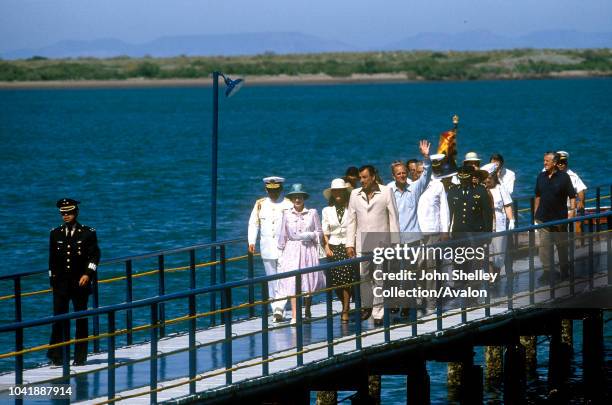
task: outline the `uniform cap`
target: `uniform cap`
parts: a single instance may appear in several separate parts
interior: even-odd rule
[[[263,178],[263,182],[265,183],[265,187],[268,189],[277,189],[281,188],[285,180],[283,177],[273,176],[269,176],[271,177],[267,177]]]
[[[69,212],[75,210],[80,202],[73,199],[68,198],[64,198],[59,200],[58,200],[56,204],[57,208],[59,208],[60,212]]]
[[[465,165],[460,168],[459,168],[457,176],[460,179],[464,179],[471,178],[474,172],[475,171],[473,167],[469,165]]]
[[[495,163],[488,163],[481,167],[481,169],[486,171],[490,174],[494,173],[497,169],[498,165]]]
[[[559,160],[568,160],[569,156],[569,153],[565,151],[558,151],[556,152],[559,156]]]

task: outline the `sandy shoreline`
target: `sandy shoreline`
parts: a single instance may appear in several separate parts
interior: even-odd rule
[[[0,81],[0,90],[13,89],[51,89],[74,88],[143,88],[166,87],[208,87],[212,85],[211,78],[185,79],[150,79],[137,78],[122,80],[88,80],[34,81],[12,82]],[[324,74],[291,76],[287,75],[265,76],[249,76],[244,78],[249,84],[258,85],[295,85],[318,84],[368,83],[413,82],[427,82],[423,79],[408,79],[404,73],[390,73],[369,75],[363,74],[354,74],[348,77],[334,77]],[[538,78],[542,79],[602,77],[607,75],[600,72],[586,71],[565,71],[536,77],[503,76],[480,79],[484,80],[514,80]]]

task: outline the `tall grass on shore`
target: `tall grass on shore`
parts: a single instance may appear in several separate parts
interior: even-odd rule
[[[392,74],[404,75],[407,80],[474,80],[483,79],[547,77],[567,73],[590,75],[612,75],[612,49],[555,50],[517,49],[482,52],[430,52],[426,51],[404,52],[333,53],[311,54],[279,55],[268,53],[253,56],[231,57],[214,57],[132,58],[123,56],[105,59],[89,58],[63,59],[49,59],[42,57],[34,57],[26,60],[0,61],[0,81],[10,82],[27,81],[75,80],[121,80],[133,78],[160,79],[192,79],[208,77],[213,70],[249,76],[303,75],[320,74],[338,78],[357,75]]]

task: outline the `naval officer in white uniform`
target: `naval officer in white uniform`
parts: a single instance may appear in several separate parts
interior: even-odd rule
[[[272,275],[277,274],[277,262],[280,255],[278,248],[278,237],[281,227],[283,212],[286,209],[291,209],[294,205],[286,198],[280,197],[285,179],[281,177],[271,176],[263,179],[266,191],[268,196],[257,200],[250,216],[248,228],[248,252],[254,253],[258,232],[260,235],[260,251],[266,275]],[[285,300],[276,301],[272,303],[273,315],[274,322],[279,322],[283,320],[284,314],[284,309],[287,301]],[[270,299],[276,299],[280,297],[278,289],[278,280],[268,283],[268,291]]]

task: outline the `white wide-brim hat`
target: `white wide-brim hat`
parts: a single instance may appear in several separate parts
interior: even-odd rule
[[[351,185],[340,178],[337,178],[332,180],[330,188],[325,189],[323,192],[323,195],[327,201],[331,198],[333,188],[334,189],[339,189],[346,190],[349,194],[353,189]]]

